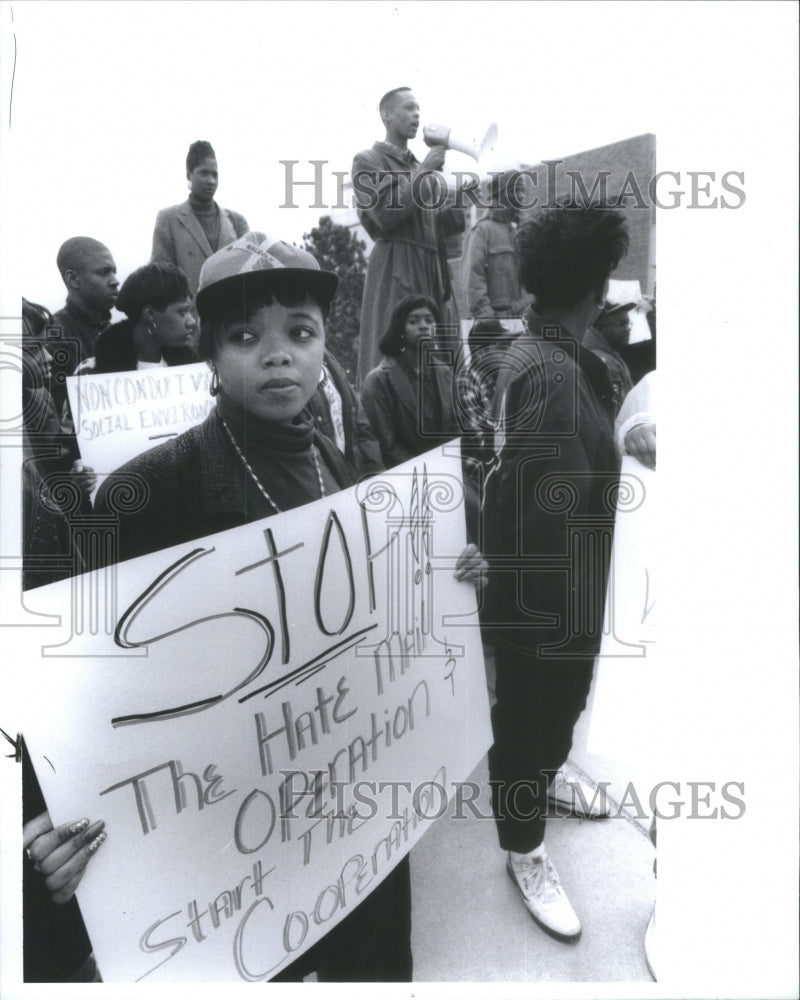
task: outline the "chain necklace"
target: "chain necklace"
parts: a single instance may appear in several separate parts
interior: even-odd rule
[[[264,487],[242,452],[225,420],[220,415],[220,420],[235,451],[260,492],[277,513],[283,512]],[[311,449],[312,460],[316,471],[321,496],[323,499],[326,495],[316,446],[312,444]]]

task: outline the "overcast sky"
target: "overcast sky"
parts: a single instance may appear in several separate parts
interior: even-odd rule
[[[31,2],[10,4],[17,47],[10,132],[14,155],[12,208],[19,210],[26,251],[25,295],[55,308],[64,292],[53,263],[57,248],[69,235],[95,235],[111,248],[123,277],[148,259],[157,209],[183,200],[187,194],[184,163],[189,142],[204,137],[214,144],[220,165],[219,203],[242,212],[252,226],[298,242],[319,217],[309,188],[296,188],[295,209],[285,209],[286,171],[280,160],[297,160],[296,179],[312,179],[310,160],[325,160],[325,203],[335,201],[334,170],[349,171],[353,153],[383,136],[375,104],[383,92],[402,83],[415,88],[424,121],[450,124],[479,139],[491,121],[499,124],[498,158],[512,163],[558,157],[634,135],[683,127],[695,113],[697,80],[668,55],[670,43],[686,45],[682,18],[666,7],[655,13],[649,4],[393,3]],[[729,44],[724,24],[716,28],[720,46]],[[717,101],[719,96],[706,83],[704,100]],[[730,28],[737,45],[742,19]],[[418,155],[426,152],[420,136],[414,145]]]

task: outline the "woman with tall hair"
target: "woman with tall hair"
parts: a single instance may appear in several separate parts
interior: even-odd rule
[[[249,228],[246,220],[241,214],[219,206],[214,199],[219,180],[218,166],[215,152],[209,141],[199,140],[190,145],[185,164],[189,195],[185,202],[159,211],[154,228],[151,260],[170,262],[178,266],[186,273],[192,297],[197,293],[200,271],[205,260],[218,250],[244,235]]]

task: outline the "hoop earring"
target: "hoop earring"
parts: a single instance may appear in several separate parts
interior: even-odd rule
[[[401,346],[399,348],[399,352],[397,353],[404,354],[407,350],[407,344],[405,339],[405,335],[402,335],[399,342]]]
[[[149,337],[154,338],[157,332],[157,325],[153,323],[154,324],[148,324],[147,329],[147,333]]]
[[[209,390],[210,395],[214,397],[218,395],[220,388],[220,384],[218,371],[215,367],[212,371],[212,375]]]

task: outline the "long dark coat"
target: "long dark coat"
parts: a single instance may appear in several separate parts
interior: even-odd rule
[[[369,259],[362,304],[357,375],[357,387],[362,384],[366,376],[380,361],[379,342],[386,330],[392,313],[398,302],[408,294],[427,295],[437,304],[444,325],[451,328],[459,319],[451,293],[444,241],[446,235],[462,231],[465,226],[465,212],[448,209],[424,208],[422,202],[433,204],[434,200],[428,190],[415,189],[407,176],[419,163],[410,151],[403,151],[386,142],[376,142],[371,149],[358,153],[353,160],[352,173],[359,220],[375,243]]]

